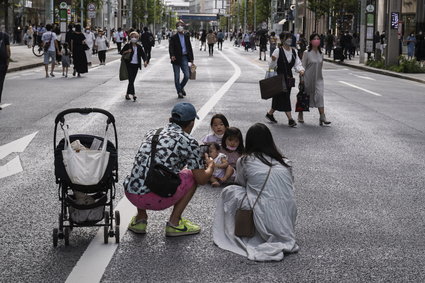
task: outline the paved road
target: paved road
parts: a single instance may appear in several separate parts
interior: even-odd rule
[[[98,107],[106,109],[116,116],[119,139],[119,164],[120,182],[130,171],[134,156],[145,132],[166,123],[172,105],[178,101],[173,85],[173,77],[166,45],[154,49],[151,65],[139,74],[136,84],[138,102],[124,101],[126,83],[116,79],[120,61],[111,61],[105,66],[93,69],[82,78],[62,78],[44,79],[41,69],[19,72],[7,78],[5,94],[10,105],[0,112],[0,146],[30,134],[38,132],[23,153],[12,153],[0,160],[0,167],[19,156],[24,172],[0,179],[1,250],[0,281],[45,282],[62,282],[78,278],[80,268],[89,267],[93,274],[79,282],[93,282],[96,273],[103,282],[174,281],[208,282],[307,281],[423,281],[425,219],[423,190],[425,183],[425,115],[423,111],[425,96],[421,84],[326,63],[324,67],[327,115],[333,126],[323,128],[318,125],[319,114],[315,111],[305,114],[306,123],[294,129],[287,127],[283,114],[277,114],[278,125],[269,125],[279,147],[294,163],[298,209],[297,238],[302,250],[297,254],[289,255],[281,262],[257,263],[217,248],[211,241],[211,225],[220,188],[200,187],[184,215],[204,228],[200,235],[174,239],[164,237],[164,227],[169,211],[150,213],[148,235],[140,236],[124,231],[120,244],[103,245],[96,237],[97,230],[92,228],[76,229],[71,233],[71,247],[52,248],[51,229],[57,226],[59,204],[54,177],[53,154],[53,129],[55,116],[64,109],[72,107]],[[232,125],[240,128],[245,133],[252,123],[261,122],[271,102],[259,100],[258,80],[264,76],[265,62],[258,60],[256,54],[233,48],[230,44],[212,58],[196,49],[197,80],[188,82],[186,99],[208,115],[198,123],[194,135],[198,139],[209,132],[209,120],[213,112],[224,113]],[[71,133],[102,133],[104,121],[98,116],[76,116],[69,119]],[[136,210],[123,200],[119,204],[121,212],[131,215]],[[95,256],[88,259],[87,247],[93,248]],[[106,270],[96,268],[103,262],[107,264]],[[118,201],[122,198],[122,186],[119,187]]]

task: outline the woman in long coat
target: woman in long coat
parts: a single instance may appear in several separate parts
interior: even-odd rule
[[[85,41],[86,39],[84,35],[81,31],[81,25],[76,25],[75,27],[75,31],[71,38],[71,49],[73,60],[74,67],[73,76],[75,76],[77,72],[80,78],[80,74],[89,72],[88,71],[87,60],[84,46],[86,46]]]
[[[223,189],[217,204],[213,226],[213,240],[218,247],[246,257],[251,260],[262,261],[278,261],[283,259],[285,253],[295,252],[299,250],[295,237],[295,226],[297,214],[291,164],[277,149],[270,131],[265,124],[257,123],[250,128],[246,135],[246,154],[237,161],[237,174],[235,182],[239,185],[232,185]],[[254,222],[256,231],[254,237],[250,238],[236,236],[234,232],[235,226],[235,212],[242,204],[242,209],[249,209],[253,207]],[[254,207],[258,194],[260,196]],[[261,195],[260,192],[264,185]]]
[[[317,107],[320,115],[319,124],[322,125],[327,125],[332,123],[326,120],[324,105],[324,83],[322,71],[323,65],[323,55],[320,46],[320,38],[318,34],[312,34],[310,37],[310,43],[307,51],[305,51],[303,56],[302,63],[305,69],[304,78],[305,90],[310,97],[310,107]],[[304,123],[303,116],[303,112],[299,112],[298,116],[298,120],[300,123]]]
[[[277,122],[274,116],[274,111],[284,111],[288,119],[288,125],[291,127],[296,127],[296,123],[292,117],[291,111],[292,111],[290,98],[291,90],[292,86],[287,84],[292,80],[294,80],[292,70],[294,68],[296,72],[300,73],[300,75],[304,75],[304,69],[299,58],[296,50],[291,47],[292,41],[292,34],[288,33],[283,33],[279,35],[280,40],[283,45],[275,50],[272,55],[272,61],[271,66],[277,62],[277,73],[283,75],[286,82],[286,90],[282,90],[281,94],[275,95],[272,99],[272,105],[270,110],[266,113],[266,117],[269,121],[273,123],[277,123]]]

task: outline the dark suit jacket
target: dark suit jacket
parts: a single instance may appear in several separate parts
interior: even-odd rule
[[[146,61],[146,55],[141,45],[139,44],[137,44],[137,50],[138,66],[140,70],[142,66],[141,58],[143,58],[143,61]],[[131,48],[131,43],[127,43],[122,49],[120,53],[123,54],[124,51],[131,49],[131,58],[133,57],[134,53],[132,46]]]
[[[179,37],[178,33],[177,33],[171,37],[169,41],[169,50],[170,58],[175,55],[176,59],[177,60],[170,62],[173,64],[181,65],[182,56],[183,56],[182,52],[182,48]],[[192,47],[189,36],[185,33],[184,35],[188,59],[189,62],[193,62],[194,59]]]

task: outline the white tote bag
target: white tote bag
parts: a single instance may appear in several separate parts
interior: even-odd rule
[[[64,126],[65,142],[64,150],[62,150],[63,160],[66,171],[72,183],[80,185],[94,185],[99,183],[105,173],[109,158],[110,153],[106,151],[107,144],[106,131],[105,133],[103,145],[101,150],[81,150],[77,152],[71,148],[69,135],[67,130]]]

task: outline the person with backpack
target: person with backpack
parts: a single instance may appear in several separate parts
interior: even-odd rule
[[[155,44],[155,39],[152,33],[150,31],[149,33],[148,27],[144,27],[143,30],[144,31],[141,36],[141,42],[145,52],[147,58],[147,62],[148,64],[151,58],[151,52],[152,48]]]
[[[46,77],[47,79],[49,76],[48,71],[49,59],[51,59],[51,69],[50,76],[54,78],[54,74],[53,72],[55,67],[56,61],[56,56],[59,51],[57,37],[56,33],[52,32],[52,25],[48,24],[47,23],[46,28],[47,31],[43,33],[42,38],[43,45],[44,51],[44,62]]]
[[[11,54],[10,47],[10,42],[8,34],[4,33],[0,31],[0,110],[2,109],[1,106],[1,100],[4,82],[8,67],[10,59]]]

